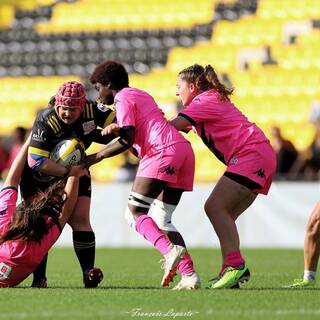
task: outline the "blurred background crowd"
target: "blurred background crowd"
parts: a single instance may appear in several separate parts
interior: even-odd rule
[[[95,65],[107,59],[116,60],[124,64],[130,74],[132,86],[136,86],[151,93],[168,118],[174,116],[180,107],[175,94],[176,73],[192,63],[213,64],[223,82],[235,88],[232,100],[248,117],[250,121],[257,123],[270,139],[278,157],[277,180],[318,180],[320,172],[320,11],[319,0],[90,0],[0,0],[0,172],[3,177],[32,124],[38,109],[45,107],[62,82],[70,80],[80,81],[86,86],[88,97],[95,100],[96,93],[89,83],[88,76]],[[128,153],[104,161],[92,168],[93,179],[100,182],[132,180],[138,160]],[[223,165],[213,160],[208,151],[192,132],[186,136],[193,144],[197,159],[196,182],[213,182],[220,176],[223,170]],[[93,145],[88,152],[99,150],[100,145]]]

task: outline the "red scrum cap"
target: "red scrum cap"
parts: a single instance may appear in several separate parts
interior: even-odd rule
[[[85,90],[82,84],[75,81],[64,82],[59,88],[58,91],[55,96],[55,107],[60,106],[78,106],[82,109],[84,108],[86,101],[86,99]]]

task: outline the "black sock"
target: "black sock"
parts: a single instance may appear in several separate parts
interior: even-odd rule
[[[73,234],[73,239],[74,249],[75,251],[83,272],[87,270],[92,269],[94,266],[95,254],[95,235],[93,231],[74,231]]]
[[[37,267],[33,272],[33,281],[35,281],[46,278],[46,269],[48,257],[48,254],[46,254],[40,263]]]

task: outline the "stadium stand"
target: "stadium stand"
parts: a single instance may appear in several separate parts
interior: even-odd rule
[[[176,0],[169,3],[159,0],[140,1],[120,0],[110,0],[107,7],[104,1],[98,0],[92,5],[93,0],[71,1],[28,0],[24,1],[7,1],[1,6],[0,43],[1,129],[0,134],[6,134],[10,127],[20,124],[30,125],[35,110],[44,104],[56,89],[60,80],[69,78],[86,80],[94,65],[106,59],[113,59],[123,62],[131,74],[131,85],[142,88],[150,92],[169,117],[175,114],[178,105],[175,96],[176,74],[190,63],[212,64],[224,79],[235,87],[234,101],[252,121],[256,122],[267,132],[272,125],[280,126],[284,135],[294,142],[299,150],[304,149],[312,139],[315,130],[309,122],[310,105],[320,99],[320,58],[318,54],[320,43],[320,8],[317,0],[258,0],[199,0]],[[215,161],[199,140],[191,134],[198,161],[196,175],[197,181],[211,181],[221,174],[223,166]],[[114,170],[123,161],[119,157],[96,166],[93,176],[102,181],[111,181]],[[21,112],[18,117],[11,115],[13,108],[19,108],[22,102],[28,111]],[[95,94],[91,86],[87,85],[88,93],[92,98]],[[36,88],[41,88],[41,94],[38,98]],[[23,92],[24,100],[15,92]],[[42,85],[51,82],[50,86]]]

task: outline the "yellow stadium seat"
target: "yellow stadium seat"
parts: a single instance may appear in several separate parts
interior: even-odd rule
[[[12,27],[12,23],[14,19],[14,17],[15,11],[13,6],[8,4],[3,4],[5,5],[0,4],[0,30],[3,29],[8,29]]]

